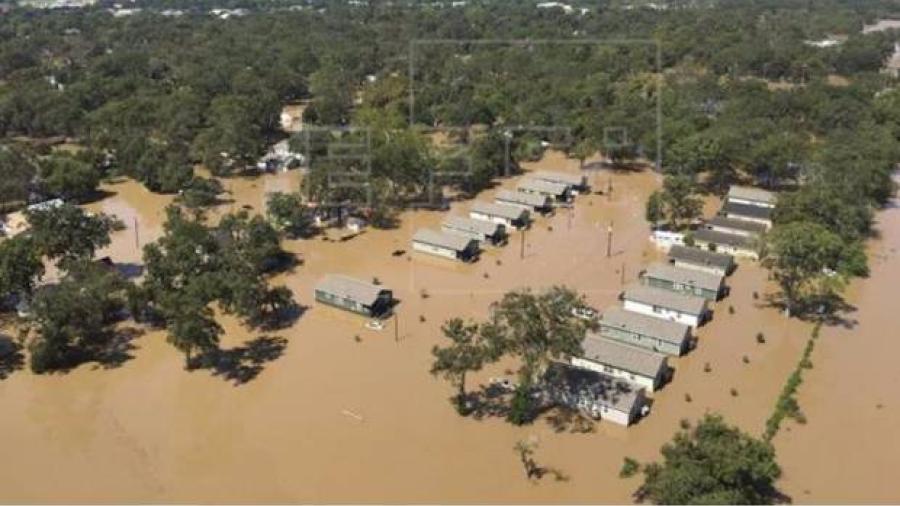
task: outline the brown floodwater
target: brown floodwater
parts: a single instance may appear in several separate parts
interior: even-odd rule
[[[651,415],[629,429],[601,422],[591,434],[556,432],[544,419],[521,429],[498,419],[475,420],[458,416],[447,400],[454,390],[445,382],[429,376],[430,348],[441,341],[440,324],[450,316],[484,318],[489,303],[510,289],[565,284],[581,291],[599,309],[616,303],[623,282],[633,281],[641,266],[658,257],[643,217],[645,197],[660,185],[658,176],[649,172],[602,172],[592,180],[603,190],[611,179],[613,195],[580,195],[575,210],[540,219],[526,235],[524,259],[519,232],[505,248],[488,250],[474,265],[461,265],[415,254],[393,257],[393,250],[411,250],[409,240],[417,227],[438,227],[446,211],[403,212],[401,228],[387,231],[370,230],[344,243],[317,239],[287,241],[286,248],[304,255],[306,264],[274,280],[290,287],[299,303],[309,308],[292,328],[267,334],[251,330],[226,317],[223,347],[230,348],[265,335],[286,338],[287,348],[252,380],[239,386],[205,370],[185,372],[182,355],[165,342],[165,334],[150,331],[134,341],[133,359],[112,370],[86,365],[66,374],[38,376],[21,370],[0,383],[0,440],[6,457],[0,461],[0,502],[12,502],[629,502],[640,478],[621,480],[617,475],[625,455],[644,461],[658,458],[658,449],[677,431],[681,418],[694,419],[713,411],[759,435],[781,387],[799,356],[810,328],[761,305],[765,294],[775,289],[761,268],[745,261],[729,280],[733,293],[717,305],[714,321],[700,330],[697,350],[671,362],[675,369],[674,381],[655,394]],[[312,286],[326,272],[380,279],[400,300],[397,319],[380,332],[364,329],[365,319],[313,303]],[[163,207],[171,198],[153,195],[132,182],[106,187],[115,195],[90,207],[122,216],[129,228],[116,234],[106,253],[126,263],[139,260],[132,224],[136,221],[141,245],[160,234]],[[216,213],[249,205],[260,211],[265,192],[287,189],[299,182],[296,172],[226,181],[233,200]],[[516,441],[532,437],[538,440],[537,462],[565,473],[567,480],[526,481],[513,449]],[[838,438],[831,425],[824,429],[811,401],[800,400],[809,406],[810,425],[791,434]],[[529,168],[576,171],[579,163],[552,152]],[[801,477],[792,470],[809,462],[801,449],[784,446],[789,487]],[[867,435],[889,434],[886,421],[897,416],[897,406],[885,396],[883,409],[864,416],[881,420],[885,426]],[[825,346],[816,351],[817,367],[810,376],[810,391],[819,382],[811,376],[825,374]],[[507,363],[474,376],[469,387],[503,373]],[[885,477],[892,471],[875,460],[864,470]],[[607,258],[606,229],[613,222],[612,254]],[[449,212],[463,214],[470,203],[458,202]],[[826,446],[810,439],[805,445],[822,452]],[[765,332],[766,344],[755,342],[757,331]],[[885,276],[874,276],[868,283],[888,283]],[[836,444],[853,448],[847,436]],[[829,466],[824,457],[813,465]]]

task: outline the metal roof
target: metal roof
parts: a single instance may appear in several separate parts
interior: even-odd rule
[[[582,343],[583,353],[582,357],[587,360],[620,369],[651,378],[655,378],[663,367],[666,361],[665,355],[626,344],[606,338],[596,334],[589,334]]]
[[[637,404],[643,397],[643,388],[623,380],[604,374],[560,363],[551,363],[546,375],[549,384],[575,398],[586,396],[599,405],[613,409],[620,412],[631,413]]]
[[[728,254],[710,251],[698,248],[677,245],[673,245],[670,249],[668,255],[669,258],[701,266],[712,266],[719,267],[725,270],[729,269],[733,265],[734,261],[732,256]]]
[[[337,274],[326,274],[319,282],[316,286],[316,290],[325,292],[337,296],[350,299],[366,305],[372,305],[378,298],[379,294],[387,289],[381,286],[366,282],[358,279],[343,275]]]
[[[650,277],[687,285],[698,287],[705,290],[718,291],[722,286],[723,276],[707,272],[676,267],[670,264],[660,262],[649,265],[646,270],[644,275]]]
[[[558,183],[540,179],[525,178],[518,183],[517,188],[520,191],[532,191],[555,195],[563,195],[567,190],[570,185],[563,183]]]
[[[564,184],[571,186],[582,186],[586,184],[587,177],[582,174],[574,174],[552,171],[536,171],[529,173],[529,176],[535,179]]]
[[[707,301],[705,298],[674,292],[668,290],[637,284],[633,284],[625,290],[624,299],[661,307],[696,316],[703,314],[707,307]]]
[[[537,194],[505,190],[499,190],[495,196],[495,200],[499,203],[510,202],[535,207],[544,207],[550,204],[550,197]]]
[[[471,206],[471,211],[492,216],[500,217],[512,220],[523,219],[527,219],[529,212],[522,208],[506,204],[500,204],[485,202],[476,202]]]
[[[699,242],[719,244],[746,249],[755,249],[754,244],[754,239],[746,236],[722,232],[702,228],[697,230],[693,234],[694,240]]]
[[[685,340],[689,338],[690,327],[681,323],[645,315],[625,310],[619,307],[610,307],[604,311],[600,321],[601,329],[606,326],[621,330],[655,338],[681,347]]]
[[[729,191],[727,197],[758,202],[770,205],[774,205],[776,201],[777,197],[775,193],[758,188],[745,186],[734,185],[729,188]]]
[[[761,223],[721,216],[716,216],[706,220],[706,225],[743,231],[756,234],[760,234],[766,232],[767,228],[765,224]]]
[[[445,228],[469,232],[473,232],[482,234],[488,236],[496,234],[503,225],[502,224],[458,216],[448,216],[441,224]]]
[[[733,202],[727,202],[722,206],[721,214],[730,215],[743,216],[758,219],[771,220],[772,212],[772,208],[765,207],[749,204],[744,204]]]
[[[430,229],[423,228],[418,230],[413,237],[413,241],[427,244],[457,251],[463,251],[475,240],[471,238],[459,235],[442,232]]]

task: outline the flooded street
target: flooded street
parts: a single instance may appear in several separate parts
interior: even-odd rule
[[[429,374],[432,347],[441,341],[440,323],[453,316],[484,318],[489,304],[510,289],[565,284],[582,292],[598,310],[616,303],[623,284],[634,280],[641,268],[659,255],[649,238],[643,202],[661,182],[653,172],[603,172],[591,181],[604,191],[611,177],[613,194],[578,196],[574,210],[539,219],[525,237],[524,259],[520,232],[514,232],[507,247],[488,250],[476,264],[460,265],[411,253],[409,240],[419,226],[437,228],[448,212],[420,211],[402,213],[402,227],[388,231],[370,230],[344,243],[318,239],[286,241],[285,248],[304,255],[306,264],[274,280],[292,288],[297,301],[308,309],[293,327],[269,335],[247,329],[226,318],[226,349],[265,335],[287,339],[284,355],[264,365],[256,378],[239,386],[205,370],[185,372],[182,355],[157,331],[138,338],[133,359],[110,371],[86,365],[66,374],[36,376],[23,369],[0,383],[0,438],[6,458],[0,461],[0,496],[4,502],[514,502],[629,502],[641,478],[620,479],[617,475],[625,455],[643,461],[658,459],[658,449],[678,430],[680,419],[695,419],[713,410],[748,431],[760,435],[777,396],[800,355],[811,328],[762,305],[766,293],[776,290],[760,266],[745,260],[728,282],[732,295],[716,304],[714,320],[700,329],[698,349],[671,361],[675,379],[655,394],[651,415],[628,429],[601,421],[593,434],[558,433],[544,419],[520,428],[498,419],[474,420],[458,416],[448,401],[454,389]],[[853,330],[824,329],[798,399],[810,422],[802,428],[788,422],[775,441],[786,475],[784,485],[796,501],[891,501],[889,481],[900,458],[900,443],[890,437],[900,418],[900,406],[891,386],[899,372],[888,363],[898,345],[888,316],[893,282],[900,278],[900,212],[896,208],[881,214],[882,239],[873,258],[873,276],[850,290],[861,324]],[[134,182],[125,182],[106,188],[115,194],[89,208],[118,215],[127,224],[104,252],[119,262],[139,262],[137,244],[145,244],[161,234],[162,209],[172,198],[151,194]],[[323,274],[336,272],[383,282],[399,297],[398,318],[379,332],[364,329],[364,318],[314,303],[312,287]],[[214,214],[250,206],[262,212],[265,192],[293,190],[300,184],[297,171],[258,178],[225,180],[230,200]],[[565,473],[567,481],[527,482],[513,449],[516,441],[537,436],[536,461]],[[550,152],[541,162],[524,164],[527,169],[578,170],[578,162]],[[470,380],[470,387],[504,371],[497,366]],[[458,202],[448,213],[464,215],[471,202]],[[607,225],[613,224],[611,255],[607,257]],[[765,332],[766,344],[756,343],[756,332]]]

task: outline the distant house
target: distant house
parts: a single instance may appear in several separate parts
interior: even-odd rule
[[[746,204],[728,201],[724,204],[719,213],[719,215],[732,219],[748,221],[765,225],[767,229],[772,227],[772,208],[751,204]]]
[[[708,314],[708,301],[704,298],[639,284],[634,284],[623,292],[624,309],[666,320],[675,321],[696,328],[704,322]]]
[[[705,221],[704,227],[710,230],[720,232],[751,237],[757,237],[766,232],[768,227],[764,224],[759,222],[739,219],[729,218],[722,216],[715,216]]]
[[[478,257],[479,249],[477,240],[470,237],[442,232],[429,229],[419,229],[412,238],[412,246],[414,250],[454,260],[460,260],[466,262],[475,261]]]
[[[642,415],[646,405],[644,389],[632,383],[590,370],[583,369],[560,363],[552,363],[544,376],[549,396],[558,403],[584,412],[593,418],[607,420],[627,427]]]
[[[544,213],[552,211],[554,206],[554,202],[552,197],[536,194],[512,191],[508,190],[499,190],[495,195],[495,202],[499,204],[516,206],[533,211]]]
[[[559,184],[564,184],[568,186],[572,195],[577,195],[588,188],[588,177],[582,174],[573,174],[551,171],[537,171],[529,173],[529,177],[537,180],[541,180]]]
[[[715,252],[725,253],[737,256],[755,259],[759,259],[759,254],[756,239],[746,236],[715,231],[703,228],[696,230],[693,234],[694,245]]]
[[[724,286],[722,275],[690,269],[680,268],[667,263],[653,263],[640,276],[641,282],[645,285],[704,298],[710,301],[717,301],[723,292]]]
[[[505,225],[508,228],[522,229],[528,226],[530,222],[530,212],[526,209],[516,206],[483,202],[475,202],[472,206],[469,213],[471,218]]]
[[[319,302],[367,316],[380,317],[390,312],[393,302],[392,290],[347,276],[335,274],[328,274],[318,282],[315,288],[315,299]]]
[[[598,334],[604,337],[649,350],[675,356],[680,356],[687,352],[690,345],[691,335],[691,329],[687,324],[665,320],[639,313],[628,311],[618,307],[610,307],[605,310],[599,322]]]
[[[729,189],[726,199],[727,202],[741,204],[752,205],[769,208],[774,208],[776,203],[777,197],[775,193],[753,187],[733,185]]]
[[[465,236],[487,244],[496,245],[504,244],[507,240],[506,226],[502,224],[458,216],[448,216],[442,223],[442,230],[447,233]]]
[[[665,355],[626,344],[596,335],[588,335],[582,343],[583,353],[580,357],[572,357],[570,361],[573,366],[591,370],[629,381],[646,388],[650,391],[654,391],[664,383],[668,368],[667,359]]]
[[[900,42],[895,42],[894,46],[894,50],[892,54],[887,58],[883,71],[884,72],[895,78],[900,77]]]
[[[518,183],[517,188],[517,192],[538,195],[551,198],[555,202],[569,202],[571,199],[571,185],[564,183],[551,182],[546,180],[530,178],[525,178]]]
[[[679,268],[692,269],[721,275],[725,276],[731,273],[734,267],[734,258],[730,254],[714,252],[698,248],[677,245],[673,245],[668,252],[668,256],[669,262]]]

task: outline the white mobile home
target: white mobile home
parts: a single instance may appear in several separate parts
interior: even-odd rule
[[[442,223],[442,230],[447,233],[466,236],[491,245],[500,245],[505,243],[507,239],[506,226],[503,224],[470,218],[457,216],[448,216]]]
[[[495,195],[495,202],[504,205],[511,205],[538,212],[545,213],[553,210],[553,198],[537,194],[518,192],[507,190],[499,190]]]
[[[663,289],[639,284],[635,284],[625,290],[622,297],[624,302],[623,307],[627,310],[662,319],[674,321],[696,328],[704,322],[708,312],[708,301],[701,297],[678,293]]]
[[[667,359],[665,355],[592,334],[587,336],[582,343],[583,353],[580,357],[572,357],[570,362],[574,366],[602,373],[637,384],[652,392],[660,387],[664,383],[668,368]]]
[[[670,355],[679,356],[687,352],[690,346],[691,336],[691,330],[689,326],[681,323],[661,319],[625,310],[619,307],[610,307],[605,310],[599,322],[599,335],[611,339],[645,349]]]
[[[522,229],[527,227],[530,222],[530,212],[526,209],[522,207],[508,205],[483,202],[475,202],[470,209],[469,216],[474,219],[492,222],[502,224],[509,228]]]
[[[419,229],[412,238],[412,246],[414,250],[454,260],[459,260],[467,262],[473,261],[477,259],[479,250],[477,240],[469,237],[441,232],[429,229]]]
[[[731,273],[735,265],[733,256],[725,253],[720,253],[698,248],[678,245],[673,245],[668,252],[668,258],[670,263],[679,268],[692,269],[716,274],[725,276]]]
[[[694,245],[708,250],[747,258],[758,259],[759,255],[756,239],[751,237],[714,231],[702,228],[697,230],[693,233]]]
[[[545,378],[549,393],[556,402],[574,409],[580,410],[596,419],[607,420],[623,426],[628,426],[643,414],[646,404],[644,389],[635,384],[604,374],[559,363],[552,363],[548,369]]]
[[[532,194],[550,198],[555,202],[569,202],[571,199],[571,188],[568,184],[552,182],[538,179],[527,178],[520,181],[517,187],[517,191],[521,193]]]
[[[390,312],[393,302],[393,296],[392,291],[384,287],[343,275],[333,274],[328,274],[319,281],[314,290],[315,299],[319,302],[367,316],[378,317]]]

